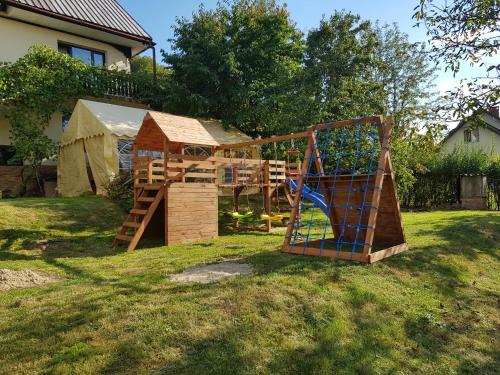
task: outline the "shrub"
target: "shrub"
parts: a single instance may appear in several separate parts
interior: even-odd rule
[[[116,203],[127,212],[133,207],[133,180],[129,174],[123,174],[116,177],[110,182],[105,186],[105,188],[108,198]]]

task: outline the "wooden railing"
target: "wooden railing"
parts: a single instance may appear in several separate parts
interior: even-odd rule
[[[166,169],[164,159],[155,159],[144,156],[134,158],[134,185],[149,184],[163,184],[167,181],[191,183],[195,182],[208,183],[218,183],[219,187],[232,187],[237,186],[260,187],[267,185],[272,186],[285,183],[289,169],[285,161],[279,160],[240,159],[217,157],[207,157],[203,159],[194,156],[182,155],[169,155]],[[231,167],[231,182],[217,180],[218,169],[225,169]],[[293,165],[294,170],[301,165]]]
[[[188,182],[197,182],[214,183],[217,176],[217,167],[214,161],[207,160],[183,160],[171,156],[167,162],[166,169],[164,159],[154,159],[150,157],[136,157],[134,161],[134,185],[145,184],[151,184],[164,183],[165,181]]]

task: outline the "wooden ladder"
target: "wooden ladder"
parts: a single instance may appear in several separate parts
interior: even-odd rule
[[[135,249],[147,226],[161,201],[164,197],[164,186],[160,184],[141,184],[140,188],[142,189],[139,194],[135,205],[130,211],[120,230],[117,234],[113,243],[113,246],[117,246],[120,241],[129,242],[128,249],[129,252]]]

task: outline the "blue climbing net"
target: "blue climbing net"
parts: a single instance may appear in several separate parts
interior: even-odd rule
[[[320,254],[325,250],[340,252],[361,253],[366,245],[371,248],[371,243],[365,243],[366,231],[374,228],[367,227],[369,212],[372,207],[371,198],[375,189],[375,176],[379,167],[378,162],[381,149],[381,141],[379,131],[379,122],[365,123],[356,122],[353,126],[326,129],[317,131],[310,158],[304,161],[307,165],[307,172],[301,192],[300,207],[309,207],[302,211],[300,220],[295,220],[294,227],[290,241],[290,247],[306,249],[310,247],[319,248]]]

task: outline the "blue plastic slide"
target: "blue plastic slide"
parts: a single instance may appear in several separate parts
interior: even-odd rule
[[[312,202],[314,206],[320,208],[328,217],[328,211],[324,196],[314,191],[305,184],[304,183],[302,190],[302,196],[306,199]],[[287,183],[292,191],[295,192],[298,190],[297,182],[291,178],[287,178]]]

